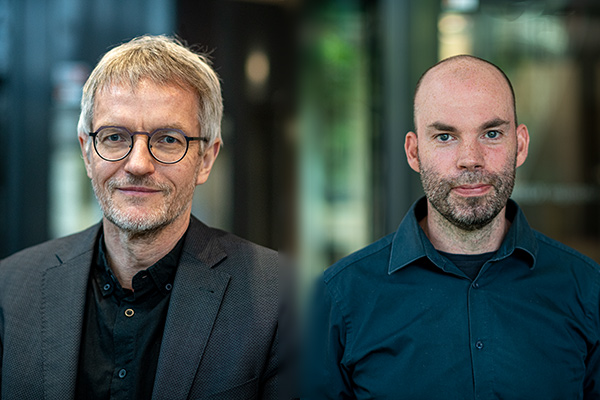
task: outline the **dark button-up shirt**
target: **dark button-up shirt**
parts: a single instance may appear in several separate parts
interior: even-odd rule
[[[411,209],[396,232],[343,259],[325,271],[319,309],[321,326],[312,342],[319,357],[312,366],[314,398],[323,399],[509,399],[600,399],[600,268],[595,262],[567,247],[531,229],[516,203],[509,200],[507,215],[512,225],[501,246],[472,280],[448,259],[437,252],[417,223],[426,213],[426,201],[422,198]]]
[[[103,240],[101,236],[97,249],[96,261],[92,268],[88,288],[76,392],[78,399],[104,399],[108,400],[127,399],[150,399],[152,392],[159,354],[173,282],[183,243],[183,238],[169,254],[147,269],[139,272],[133,277],[132,284],[133,290],[123,289],[109,267],[107,260]]]

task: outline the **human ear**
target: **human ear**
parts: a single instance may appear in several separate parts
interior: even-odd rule
[[[196,186],[205,183],[208,179],[210,172],[219,153],[221,145],[221,141],[217,138],[212,145],[205,150],[200,161],[201,165],[200,164],[199,172],[197,177]]]
[[[418,141],[417,134],[411,131],[406,134],[404,147],[408,163],[411,168],[416,172],[420,172],[419,164],[418,151]]]
[[[525,161],[527,157],[528,153],[529,140],[530,140],[528,131],[527,127],[523,124],[522,124],[517,127],[516,133],[517,139],[517,147],[516,166],[518,167],[522,165]]]
[[[78,138],[83,159],[86,170],[87,175],[91,180],[92,176],[90,162],[90,158],[91,144],[90,137],[82,133],[78,133]]]

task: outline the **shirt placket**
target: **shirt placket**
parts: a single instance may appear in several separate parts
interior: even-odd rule
[[[119,307],[115,320],[114,331],[114,353],[115,359],[111,389],[111,399],[130,398],[129,389],[135,386],[132,380],[135,376],[133,362],[135,354],[136,340],[142,314],[142,310],[137,306],[135,302],[124,300]]]
[[[468,310],[469,332],[469,344],[471,359],[473,379],[474,399],[484,399],[493,398],[492,392],[494,377],[495,376],[493,359],[494,337],[493,328],[490,324],[490,317],[487,296],[486,284],[488,284],[486,279],[482,277],[484,270],[489,262],[487,262],[482,269],[481,273],[476,278],[468,287]]]

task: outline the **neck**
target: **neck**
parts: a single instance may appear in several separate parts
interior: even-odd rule
[[[138,272],[150,267],[169,253],[185,233],[189,225],[189,214],[156,231],[144,233],[134,233],[122,230],[105,218],[102,222],[108,262],[115,276],[123,288],[132,290],[132,279]]]
[[[506,207],[487,225],[483,228],[471,231],[461,229],[452,224],[440,214],[428,203],[428,213],[426,217],[419,222],[426,235],[433,245],[436,250],[454,254],[481,254],[498,250],[511,225],[506,218]]]

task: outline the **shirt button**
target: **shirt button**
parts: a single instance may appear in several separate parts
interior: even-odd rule
[[[104,285],[103,288],[106,292],[107,291],[111,288],[111,285],[107,283],[107,284]]]
[[[124,369],[120,369],[118,373],[119,378],[123,378],[127,375],[127,371]]]
[[[474,289],[478,289],[479,288],[479,284],[476,282],[474,282],[473,281],[472,286]]]
[[[124,313],[125,315],[125,316],[129,317],[129,318],[133,316],[135,312],[134,311],[133,309],[129,308],[130,309],[126,309]]]
[[[170,291],[172,288],[172,284],[169,283],[165,285],[165,289],[168,291]]]
[[[479,340],[475,343],[475,347],[480,350],[484,347],[484,346],[483,342]]]

